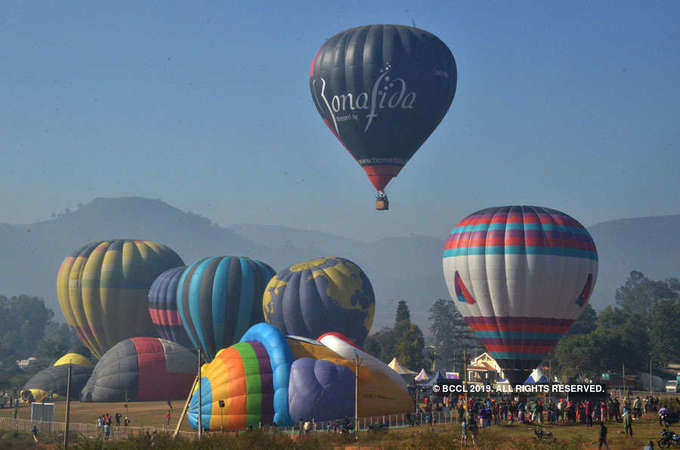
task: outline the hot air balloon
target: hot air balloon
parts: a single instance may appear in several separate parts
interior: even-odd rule
[[[104,402],[131,401],[162,401],[186,398],[195,379],[196,357],[192,351],[176,343],[160,338],[138,337],[121,341],[106,352],[98,362],[91,376],[81,393],[81,401]]]
[[[413,409],[413,401],[408,393],[406,385],[402,378],[388,366],[384,363],[355,345],[346,337],[339,333],[325,333],[316,342],[316,347],[310,342],[304,342],[301,338],[289,336],[288,341],[294,356],[298,358],[310,357],[321,360],[327,360],[340,365],[344,365],[354,373],[356,366],[355,358],[359,358],[359,412],[361,416],[378,416],[406,412]],[[320,351],[318,347],[326,350],[330,355]]]
[[[180,344],[186,347],[191,347],[192,344],[184,328],[178,311],[177,298],[177,286],[186,266],[182,266],[167,270],[158,276],[152,284],[148,294],[149,306],[149,312],[152,321],[160,337]]]
[[[311,338],[315,338],[326,332],[340,332],[359,345],[363,343],[372,325],[375,309],[375,301],[373,289],[369,280],[359,266],[346,259],[335,257],[326,257],[312,260],[293,265],[277,274],[268,284],[262,300],[265,321],[279,328],[283,333]]]
[[[316,421],[327,421],[354,415],[354,408],[355,374],[351,369],[343,365],[339,365],[330,361],[307,358],[301,358],[294,361],[291,367],[289,410],[293,424],[312,417]]]
[[[388,209],[388,202],[383,190],[431,134],[446,114],[455,95],[457,80],[456,64],[450,49],[435,35],[417,28],[397,25],[371,25],[351,29],[335,35],[325,42],[312,61],[310,72],[310,88],[315,106],[329,129],[364,169],[378,193],[377,209]]]
[[[353,414],[355,393],[355,360],[343,357],[319,341],[295,336],[284,336],[277,328],[265,323],[259,323],[250,328],[241,338],[241,342],[219,351],[213,361],[204,365],[201,371],[202,424],[208,430],[237,430],[271,423],[281,426],[289,426],[303,418],[319,421],[339,419]],[[361,362],[359,369],[359,415],[363,417],[405,413],[413,409],[413,403],[401,380],[394,381],[387,373],[390,369],[383,363],[368,361],[368,355],[350,344],[347,338],[339,334],[331,336],[359,351]],[[189,406],[188,421],[195,430],[198,426],[198,390],[195,386]]]
[[[217,430],[238,430],[262,424],[292,425],[288,411],[288,392],[290,369],[293,359],[285,339],[279,330],[265,323],[259,323],[250,328],[244,335],[241,342],[220,351],[212,361],[202,367],[201,374],[202,424],[206,429]],[[198,429],[198,389],[194,388],[187,415],[189,423],[194,429]]]
[[[155,278],[169,268],[183,265],[181,258],[170,248],[155,242],[135,240],[110,240],[91,243],[80,248],[62,262],[57,277],[57,287],[60,306],[68,324],[73,327],[81,340],[98,359],[108,349],[125,338],[136,336],[157,336],[147,309],[147,293]]]
[[[530,206],[506,206],[481,210],[460,221],[450,234],[443,253],[443,266],[447,287],[457,309],[503,370],[511,385],[521,384],[553,348],[581,313],[589,298],[597,278],[598,258],[595,245],[588,231],[576,220],[564,213],[553,209]]]
[[[50,395],[66,397],[69,363],[72,367],[71,380],[71,392],[74,398],[77,398],[81,390],[88,380],[93,370],[92,365],[88,358],[83,355],[75,353],[68,353],[60,358],[51,366],[40,371],[26,382],[22,391],[22,398],[32,398],[32,401],[41,402],[48,398]]]
[[[234,257],[226,256],[205,258],[196,261],[185,269],[179,281],[177,291],[178,307],[182,323],[194,347],[201,347],[208,360],[212,360],[218,351],[236,342],[250,326],[263,321],[262,304],[262,297],[265,287],[275,272],[271,267],[262,262],[245,257]]]

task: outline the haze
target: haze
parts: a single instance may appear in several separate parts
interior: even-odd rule
[[[680,93],[676,78],[680,72],[680,2],[432,2],[425,5],[402,1],[286,2],[110,2],[4,2],[0,22],[0,223],[32,223],[97,197],[136,196],[158,198],[226,225],[241,223],[272,224],[327,232],[362,240],[414,233],[444,238],[457,221],[477,209],[500,204],[537,204],[563,210],[587,225],[611,219],[678,213],[680,206],[678,188]],[[374,210],[374,191],[362,170],[323,125],[310,98],[308,79],[310,61],[325,39],[348,28],[371,23],[410,24],[437,34],[453,50],[459,69],[459,85],[453,105],[443,122],[388,188],[392,211],[380,214]]]

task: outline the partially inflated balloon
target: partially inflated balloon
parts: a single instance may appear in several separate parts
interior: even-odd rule
[[[289,410],[293,423],[312,418],[316,421],[325,421],[352,416],[354,411],[355,376],[352,370],[345,366],[336,364],[330,361],[307,358],[302,358],[294,361],[291,367],[289,394]]]
[[[155,278],[169,268],[183,265],[181,258],[170,248],[155,242],[135,240],[110,240],[91,243],[80,248],[62,262],[57,278],[57,287],[60,306],[68,324],[72,326],[83,343],[98,357],[115,344],[126,338],[136,336],[157,336],[147,308],[147,293]]]
[[[250,326],[263,321],[262,308],[262,297],[265,287],[275,272],[271,267],[262,262],[245,257],[234,257],[226,256],[205,258],[195,262],[185,269],[179,281],[177,289],[178,307],[182,323],[194,347],[201,347],[208,360],[212,359],[220,349],[225,348],[239,340],[243,334]]]
[[[163,338],[180,344],[187,347],[193,346],[184,328],[178,311],[177,296],[177,287],[180,279],[186,267],[182,266],[167,270],[158,276],[154,281],[150,288],[148,296],[149,304],[149,312],[151,319],[159,334]]]
[[[195,377],[196,357],[190,350],[176,343],[161,338],[140,337],[121,341],[105,353],[97,364],[90,378],[81,393],[81,401],[104,402],[129,401],[163,401],[187,398]]]
[[[87,367],[91,367],[92,365],[91,361],[87,357],[83,355],[78,353],[73,353],[71,352],[66,354],[54,362],[53,366],[70,365],[68,364],[83,366]]]
[[[241,342],[221,350],[211,362],[203,366],[201,372],[202,426],[209,430],[240,430],[250,426],[256,427],[263,424],[291,425],[288,409],[288,391],[290,368],[293,359],[284,337],[277,329],[267,324],[260,323],[249,329],[244,335]],[[198,389],[194,388],[187,415],[189,423],[194,429],[198,428]]]
[[[589,298],[597,278],[598,260],[595,244],[587,230],[577,221],[568,215],[553,209],[528,206],[507,206],[481,210],[463,219],[452,231],[446,244],[443,256],[444,275],[451,296],[459,311],[501,367],[511,384],[521,384],[552,349],[581,313]]]
[[[274,325],[285,334],[297,335],[314,339],[327,332],[340,332],[361,346],[372,325],[375,309],[375,301],[373,289],[368,278],[359,266],[346,259],[335,257],[327,257],[296,264],[278,273],[268,284],[262,300],[265,321]]]
[[[350,340],[341,334],[337,333],[329,333],[320,337],[318,341],[299,337],[288,336],[287,340],[295,358],[310,358],[329,361],[337,365],[343,365],[355,373],[355,357],[359,358],[360,363],[359,372],[359,413],[362,417],[367,416],[379,416],[407,412],[413,408],[413,402],[407,391],[406,385],[399,375],[381,361],[352,344]]]
[[[456,63],[450,49],[438,38],[429,32],[412,27],[393,25],[372,25],[350,29],[328,39],[316,54],[310,69],[310,88],[315,105],[329,129],[364,169],[375,188],[380,192],[401,169],[436,128],[448,110],[455,94],[457,79]]]
[[[33,398],[33,401],[42,402],[51,395],[65,397],[67,392],[68,370],[70,364],[72,368],[71,379],[71,392],[74,398],[78,398],[81,390],[88,380],[93,370],[92,365],[88,358],[80,354],[74,353],[68,353],[57,360],[53,365],[42,370],[32,377],[24,386],[22,393],[23,398],[28,397],[28,391]]]
[[[340,419],[353,413],[355,371],[354,350],[360,358],[358,413],[363,417],[405,413],[412,410],[413,404],[400,378],[396,383],[387,372],[391,370],[353,345],[342,335],[328,335],[323,338],[353,358],[348,360],[317,340],[293,336],[284,337],[278,329],[266,323],[259,323],[250,328],[242,337],[241,342],[219,352],[213,360],[201,367],[202,425],[209,430],[237,430],[271,423],[281,426],[289,426],[301,419],[327,420]],[[195,430],[198,426],[198,387],[192,393],[188,411],[189,423]]]

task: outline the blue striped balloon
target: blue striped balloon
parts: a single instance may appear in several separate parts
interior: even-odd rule
[[[208,360],[212,360],[218,351],[229,346],[238,341],[246,330],[256,323],[263,322],[262,298],[265,287],[275,272],[270,266],[262,262],[245,257],[224,256],[204,258],[196,261],[187,267],[180,278],[177,288],[178,309],[182,323],[194,347],[202,349]]]
[[[160,336],[165,339],[175,342],[186,347],[190,347],[191,343],[185,331],[180,318],[177,305],[177,288],[180,278],[187,266],[182,266],[167,270],[158,276],[152,284],[148,294],[149,308],[149,312],[153,323]]]

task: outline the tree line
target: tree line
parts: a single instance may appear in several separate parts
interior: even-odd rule
[[[32,374],[48,365],[56,359],[64,355],[68,350],[82,345],[75,334],[68,325],[54,321],[54,312],[45,306],[45,302],[42,298],[23,295],[8,297],[0,294],[0,389],[7,389],[20,384]],[[32,356],[36,357],[39,361],[27,371],[23,371],[17,367],[15,362]]]
[[[596,377],[611,372],[620,373],[624,365],[628,373],[647,372],[651,360],[652,368],[663,369],[670,363],[680,363],[680,280],[673,278],[662,280],[652,280],[639,271],[633,271],[615,293],[615,304],[597,312],[588,303],[581,314],[542,365],[551,365],[553,373],[563,378]],[[385,362],[395,357],[405,367],[414,369],[463,371],[464,359],[469,360],[485,351],[450,299],[437,299],[429,309],[429,335],[426,340],[418,326],[410,322],[410,316],[406,300],[399,301],[394,325],[369,336],[365,345],[367,351]]]
[[[597,313],[589,304],[543,364],[551,364],[554,373],[564,378],[583,377],[596,377],[608,372],[620,372],[623,364],[630,373],[648,370],[650,362],[655,369],[664,368],[670,363],[680,363],[680,280],[673,278],[662,280],[653,280],[634,270],[616,292],[614,304]],[[415,370],[452,370],[462,372],[465,359],[469,360],[485,351],[483,346],[466,323],[450,299],[435,299],[429,310],[429,332],[427,339],[421,329],[411,321],[408,305],[405,300],[399,300],[393,326],[384,328],[369,336],[365,343],[365,350],[387,363],[396,357],[402,366]],[[38,362],[28,373],[41,369],[70,349],[83,346],[69,326],[54,320],[54,312],[46,307],[43,299],[26,295],[7,297],[0,294],[0,390],[17,375],[25,373],[17,368],[16,361],[31,356],[38,357]]]
[[[621,373],[624,364],[627,372],[631,373],[649,370],[650,361],[655,369],[665,368],[670,363],[680,363],[680,282],[676,277],[663,280],[651,280],[639,271],[632,271],[623,285],[617,289],[615,297],[616,303],[597,313],[589,307],[572,327],[568,334],[558,343],[551,356],[560,375],[564,377],[573,377],[577,376],[596,377],[609,372]]]

